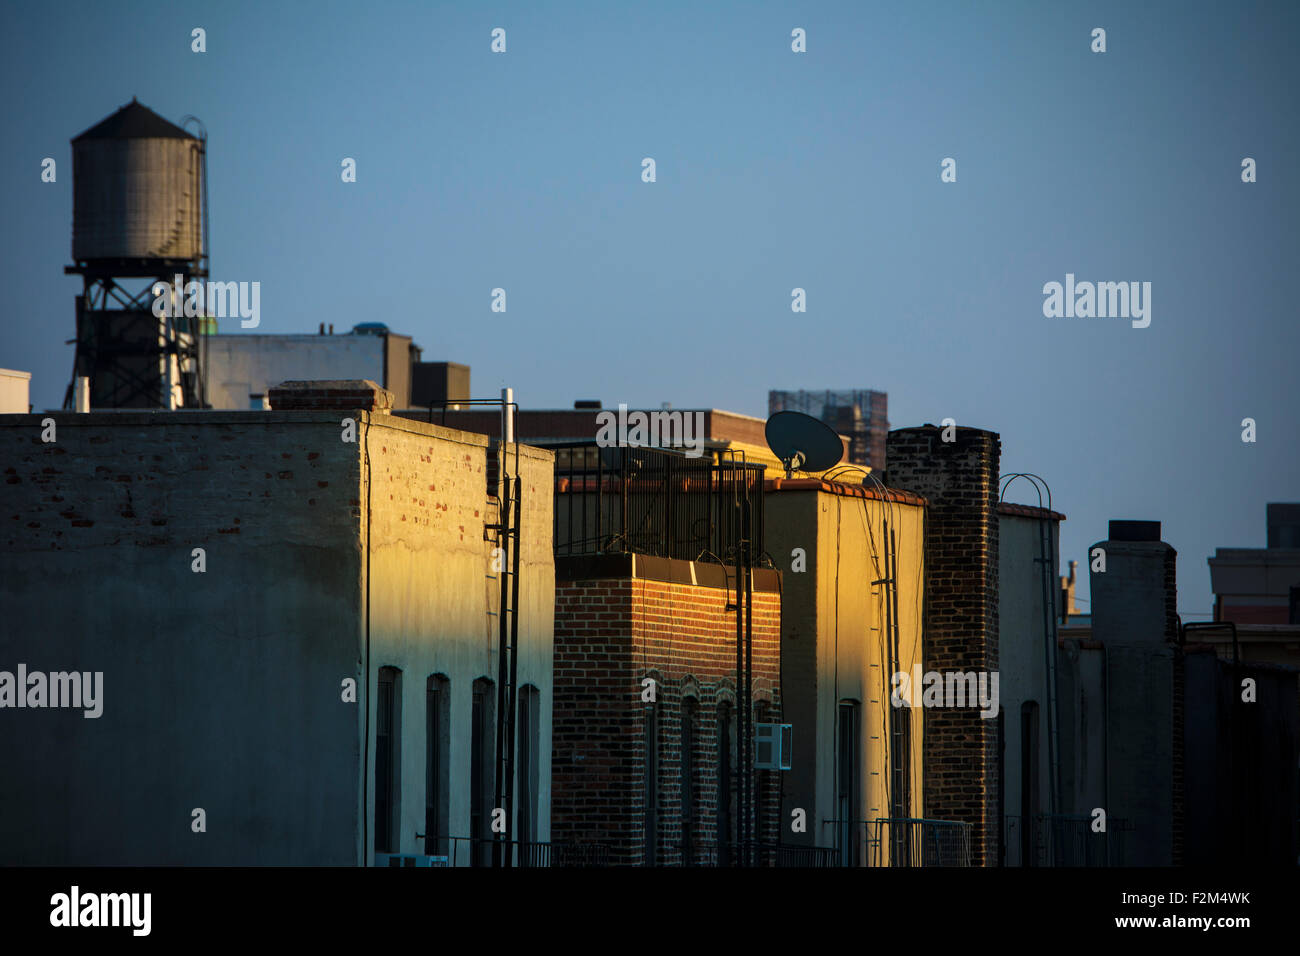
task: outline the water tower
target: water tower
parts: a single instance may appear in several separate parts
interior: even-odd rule
[[[83,276],[83,290],[76,302],[76,349],[73,377],[88,376],[90,408],[204,408],[200,318],[159,318],[153,311],[155,285],[207,280],[207,217],[205,132],[191,116],[181,122],[197,124],[198,136],[164,119],[134,100],[72,140],[74,196],[72,255],[74,262],[64,272]],[[73,384],[69,385],[63,407],[72,408]]]

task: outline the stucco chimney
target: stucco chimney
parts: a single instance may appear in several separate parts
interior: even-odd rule
[[[1108,540],[1095,543],[1089,550],[1090,590],[1093,635],[1101,641],[1126,644],[1145,643],[1176,643],[1178,633],[1176,605],[1176,550],[1160,540],[1161,524],[1153,521],[1110,521]],[[1104,571],[1098,570],[1101,566],[1097,548],[1104,550]]]

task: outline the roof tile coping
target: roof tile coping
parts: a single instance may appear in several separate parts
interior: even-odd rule
[[[999,502],[998,507],[999,514],[1036,518],[1044,518],[1049,520],[1062,521],[1068,520],[1064,514],[1048,509],[1034,506],[1005,502]]]
[[[853,497],[880,500],[887,500],[921,506],[927,506],[927,499],[915,493],[887,487],[885,495],[876,486],[858,485],[816,478],[788,478],[778,477],[765,480],[765,492],[816,490],[847,497]]]

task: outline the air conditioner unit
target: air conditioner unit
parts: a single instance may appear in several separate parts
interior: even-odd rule
[[[375,867],[449,867],[448,856],[433,856],[413,854],[397,854],[375,853]]]
[[[782,770],[791,770],[792,746],[792,724],[758,723],[755,726],[755,769]]]

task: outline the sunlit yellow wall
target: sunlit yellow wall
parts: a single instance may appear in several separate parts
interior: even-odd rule
[[[891,815],[887,786],[890,772],[887,726],[892,677],[885,652],[885,587],[872,583],[884,577],[884,521],[893,528],[898,559],[898,621],[900,669],[910,672],[913,663],[924,670],[921,654],[924,508],[916,504],[890,503],[810,489],[771,491],[767,497],[766,547],[784,574],[782,627],[784,718],[795,725],[794,768],[786,774],[784,804],[787,830],[795,808],[807,810],[807,834],[786,833],[787,840],[821,846],[835,846],[836,792],[837,707],[840,701],[860,702],[859,785],[854,816],[861,822]],[[908,816],[922,816],[921,757],[923,723],[919,709],[912,711],[911,801]],[[862,860],[869,858],[864,839],[875,830],[870,824],[854,828]],[[806,551],[807,570],[795,571],[794,548]]]

